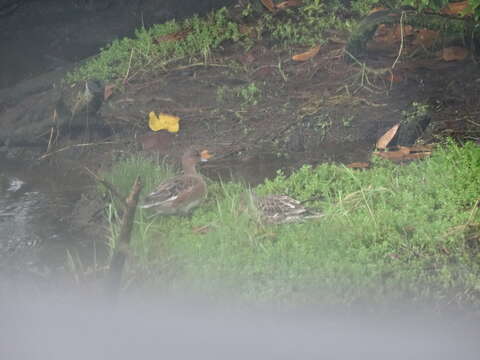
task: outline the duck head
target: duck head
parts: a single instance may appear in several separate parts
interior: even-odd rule
[[[182,166],[185,174],[192,174],[196,173],[195,166],[200,162],[205,162],[209,160],[212,156],[207,150],[201,150],[201,151],[191,148],[186,151],[182,157]]]

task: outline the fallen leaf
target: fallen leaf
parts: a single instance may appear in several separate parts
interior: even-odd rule
[[[434,146],[433,144],[430,144],[426,145],[414,145],[410,147],[409,148],[411,153],[420,152],[430,152],[433,150]]]
[[[240,24],[238,29],[241,34],[251,38],[256,38],[257,36],[257,31],[254,26],[250,26],[245,24]]]
[[[376,144],[376,148],[379,149],[383,150],[387,148],[388,144],[389,144],[396,134],[400,125],[400,123],[398,123],[391,128],[383,135],[379,138]]]
[[[449,47],[447,48],[443,48],[441,51],[441,58],[445,61],[457,61],[464,60],[469,54],[469,53],[468,49],[461,47]]]
[[[315,47],[314,47],[307,51],[303,53],[292,56],[292,60],[297,61],[306,61],[312,58],[316,55],[317,55],[319,51],[321,46],[320,45]]]
[[[162,42],[179,41],[184,39],[191,33],[192,29],[186,29],[188,30],[184,30],[172,33],[167,34],[154,38],[154,42],[158,44]]]
[[[272,0],[261,0],[261,3],[271,12],[275,12],[275,9],[276,7]]]
[[[420,29],[416,31],[415,37],[413,41],[412,40],[412,45],[415,46],[431,47],[439,37],[439,33],[440,32],[428,29],[423,28],[425,29]]]
[[[372,9],[371,9],[369,13],[366,15],[368,16],[380,11],[386,10],[386,8],[382,7],[376,7]]]
[[[406,155],[411,153],[411,151],[410,147],[404,146],[400,146],[400,144],[397,148],[399,149],[397,151]]]
[[[402,32],[404,37],[407,36],[413,35],[414,34],[414,30],[413,26],[409,25],[404,25],[396,24],[392,29],[392,31],[395,37],[396,38],[400,40],[402,36]]]
[[[411,153],[405,149],[401,149],[403,150],[394,151],[382,152],[374,152],[373,154],[388,160],[401,162],[400,161],[412,160],[421,159],[427,157],[431,155],[431,152]]]
[[[370,163],[368,162],[354,162],[347,165],[346,166],[347,168],[356,169],[366,169],[370,167]]]
[[[276,4],[276,8],[279,9],[284,9],[293,7],[297,7],[303,5],[303,0],[288,0],[280,3]]]
[[[180,118],[172,115],[161,113],[157,116],[153,111],[149,113],[149,125],[150,129],[154,131],[165,130],[175,133],[179,131],[179,124]]]
[[[460,2],[455,2],[447,4],[444,8],[440,10],[440,14],[453,15],[462,16],[464,13],[467,17],[471,14],[471,10],[467,10],[468,8],[468,1],[462,1]]]
[[[113,90],[115,87],[115,85],[113,84],[109,84],[105,86],[104,91],[104,101],[105,101],[113,94]]]
[[[402,34],[404,38],[413,34],[413,29],[410,25],[406,25],[402,27],[399,25],[392,26],[384,24],[381,24],[377,26],[374,34],[371,39],[367,43],[367,49],[372,51],[383,52],[392,52],[398,55],[398,47],[402,39]]]

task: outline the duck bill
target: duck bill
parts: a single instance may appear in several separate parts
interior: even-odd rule
[[[214,156],[207,151],[209,150],[203,150],[200,154],[200,159],[202,162],[206,162],[211,158]]]

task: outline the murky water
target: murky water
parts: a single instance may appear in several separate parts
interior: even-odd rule
[[[65,270],[68,249],[74,256],[88,259],[94,241],[85,237],[72,223],[70,216],[73,207],[76,201],[88,185],[88,179],[67,171],[44,165],[31,166],[25,163],[0,159],[0,271],[28,273],[48,278],[51,274]]]
[[[278,171],[281,170],[288,175],[305,164],[309,164],[314,166],[322,163],[331,162],[348,164],[352,162],[367,161],[370,155],[370,144],[355,142],[346,142],[342,144],[337,143],[329,144],[323,144],[321,149],[314,153],[299,152],[297,153],[289,153],[287,157],[269,153],[260,153],[253,157],[242,161],[228,159],[210,162],[202,166],[202,173],[214,180],[230,181],[229,180],[242,182],[251,186],[255,186],[262,183],[267,179],[271,179],[275,177]]]

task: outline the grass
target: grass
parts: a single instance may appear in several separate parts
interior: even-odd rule
[[[255,41],[240,32],[239,23],[244,22],[256,30],[259,36],[271,38],[282,46],[301,45],[317,45],[325,42],[324,34],[325,30],[338,29],[350,31],[355,27],[355,20],[340,14],[345,6],[338,0],[323,1],[317,0],[305,0],[302,6],[285,10],[279,15],[273,15],[267,11],[257,2],[254,7],[250,3],[246,4],[239,19],[234,20],[226,8],[215,11],[204,17],[194,16],[182,21],[173,20],[155,25],[148,29],[142,28],[136,29],[134,38],[125,38],[116,40],[101,50],[99,54],[67,75],[66,82],[72,83],[94,79],[102,81],[119,83],[149,74],[160,69],[166,70],[170,65],[181,60],[208,62],[211,52],[227,41],[240,42],[246,48],[251,47]],[[354,8],[359,8],[358,2],[353,2]],[[354,10],[357,14],[362,11]]]
[[[306,165],[290,176],[282,174],[254,189],[259,193],[286,193],[301,200],[321,197],[308,205],[324,210],[326,217],[299,224],[268,226],[258,222],[254,213],[243,209],[240,200],[246,186],[233,183],[211,183],[208,201],[190,217],[170,217],[149,219],[146,210],[137,214],[133,245],[137,260],[131,265],[130,274],[146,271],[157,274],[149,279],[166,288],[184,287],[203,292],[228,292],[245,300],[312,303],[351,304],[368,301],[378,304],[393,301],[452,303],[460,304],[471,303],[480,304],[480,254],[478,205],[480,184],[480,148],[473,143],[462,147],[449,143],[438,149],[430,159],[401,166],[393,165],[384,161],[376,161],[373,170],[355,171],[339,165],[325,164],[315,168]],[[118,163],[109,178],[126,192],[137,173],[145,179],[148,192],[154,179],[163,177],[165,172],[147,160],[134,158]]]
[[[162,24],[158,24],[148,29],[142,28],[136,30],[134,38],[127,38],[116,40],[106,47],[95,57],[68,75],[66,80],[70,83],[92,79],[106,81],[115,81],[130,78],[156,70],[164,68],[169,64],[175,61],[186,58],[200,58],[205,61],[209,57],[211,50],[216,48],[226,40],[238,41],[241,37],[237,24],[227,18],[227,9],[223,8],[205,17],[194,16],[180,22],[173,20]],[[167,38],[171,34],[176,34],[178,38]]]

